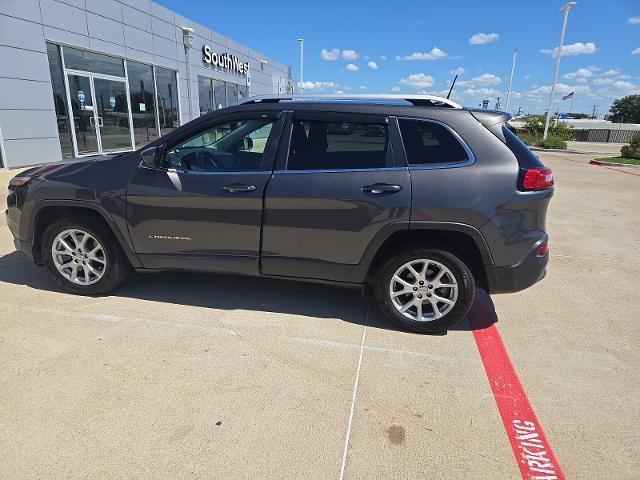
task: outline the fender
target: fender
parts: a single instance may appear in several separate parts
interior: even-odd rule
[[[42,209],[48,207],[72,207],[88,209],[98,213],[103,219],[113,233],[126,256],[133,268],[142,268],[142,264],[130,246],[128,239],[121,231],[116,222],[106,209],[96,203],[80,200],[42,200],[37,203],[32,212],[29,220],[28,229],[28,236],[32,249],[35,245],[34,233],[39,214]]]
[[[494,262],[485,239],[481,232],[471,225],[454,222],[416,221],[403,221],[389,224],[380,229],[371,241],[365,251],[359,264],[352,269],[349,279],[350,282],[364,283],[370,266],[376,254],[384,243],[394,234],[400,231],[411,230],[425,230],[452,231],[464,233],[471,237],[479,251],[490,283],[494,275]]]

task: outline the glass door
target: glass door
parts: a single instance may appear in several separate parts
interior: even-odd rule
[[[68,74],[69,100],[71,107],[75,140],[78,155],[94,155],[99,153],[98,134],[96,127],[96,115],[94,109],[94,104],[90,77],[76,74]]]
[[[125,80],[117,80],[105,78],[91,74],[85,75],[74,73],[67,73],[69,101],[72,107],[74,135],[76,154],[80,156],[94,155],[134,149],[130,126],[129,102]]]
[[[95,96],[97,128],[101,147],[101,153],[103,153],[133,149],[130,128],[128,98],[126,87],[126,82],[93,77],[93,83]]]

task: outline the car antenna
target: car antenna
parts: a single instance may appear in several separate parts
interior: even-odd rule
[[[452,92],[454,86],[458,77],[458,74],[456,74],[453,81],[448,93],[448,94],[446,98],[449,99]]]

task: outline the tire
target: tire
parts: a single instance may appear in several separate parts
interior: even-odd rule
[[[57,284],[71,292],[82,295],[97,295],[106,293],[117,287],[127,278],[131,271],[131,266],[129,262],[113,234],[103,223],[89,216],[76,216],[56,220],[49,225],[44,232],[42,239],[42,250],[45,265]],[[73,235],[79,240],[86,238],[85,248],[80,254],[75,247],[82,247],[79,243],[74,244]],[[72,280],[74,264],[77,268],[76,282]],[[72,247],[73,257],[67,254],[69,250],[64,245]],[[58,253],[54,256],[53,250],[55,241]],[[62,242],[57,241],[61,235],[65,235]],[[82,237],[80,231],[90,237]],[[94,250],[97,245],[102,250]],[[83,267],[83,260],[87,268]]]
[[[446,331],[465,317],[471,307],[475,293],[475,282],[470,269],[460,257],[439,247],[428,248],[422,247],[409,248],[387,259],[378,270],[374,280],[374,295],[377,306],[388,319],[407,330],[424,333],[434,333]],[[424,275],[423,280],[416,279],[407,264],[411,265],[416,273]],[[415,303],[403,314],[399,309],[411,302]],[[417,303],[421,303],[421,316],[422,320],[418,320],[418,310]],[[424,261],[429,261],[427,270],[421,271],[420,267],[424,268]],[[435,280],[440,272],[443,272],[440,283]],[[395,280],[396,275],[405,283]],[[392,297],[392,291],[398,295]],[[437,285],[448,285],[441,288]],[[438,307],[438,314],[434,311]],[[438,298],[445,299],[439,302]],[[418,282],[423,281],[423,286]]]

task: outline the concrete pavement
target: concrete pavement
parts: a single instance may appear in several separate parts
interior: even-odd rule
[[[339,478],[344,463],[344,478],[521,478],[467,321],[444,336],[426,336],[397,331],[386,323],[358,292],[309,284],[186,273],[138,274],[109,296],[91,299],[61,292],[44,271],[13,251],[9,230],[0,227],[0,443],[0,478]],[[540,153],[542,160],[555,171],[557,189],[547,218],[552,258],[547,278],[526,292],[489,298],[480,293],[472,315],[486,315],[485,325],[496,321],[511,360],[557,458],[567,478],[633,478],[637,469],[640,402],[640,306],[637,298],[640,264],[639,176],[590,165],[588,155]],[[0,182],[6,183],[12,173],[0,173]]]

